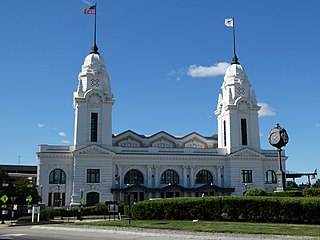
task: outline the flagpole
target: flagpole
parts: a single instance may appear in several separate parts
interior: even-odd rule
[[[232,64],[239,64],[238,59],[236,55],[236,45],[235,30],[235,24],[234,17],[232,17],[233,25],[233,39],[234,55],[232,60]]]
[[[95,11],[94,26],[94,44],[92,48],[92,52],[91,53],[99,54],[97,45],[96,44],[96,24],[97,8],[97,2],[95,5]]]

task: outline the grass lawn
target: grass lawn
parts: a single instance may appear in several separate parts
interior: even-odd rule
[[[257,234],[291,235],[292,236],[320,236],[320,225],[291,224],[258,223],[238,222],[229,222],[207,221],[200,221],[196,222],[188,221],[165,220],[161,221],[150,220],[146,221],[138,220],[131,220],[131,224],[129,226],[128,220],[117,221],[113,221],[103,220],[105,221],[87,222],[78,222],[73,224],[78,225],[83,225],[100,226],[98,227],[107,226],[130,227],[148,228],[155,229],[165,229],[186,231],[193,232],[229,233]]]

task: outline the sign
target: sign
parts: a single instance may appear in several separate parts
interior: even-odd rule
[[[38,207],[33,207],[33,213],[36,214],[40,213],[40,206],[36,206]]]
[[[13,203],[16,199],[16,197],[10,197],[10,198],[12,202]]]
[[[118,212],[118,206],[115,204],[108,204],[108,212],[114,212],[112,213]]]
[[[0,200],[4,203],[6,203],[8,199],[9,198],[5,195],[3,195]]]
[[[32,199],[32,196],[30,194],[26,199],[27,202],[31,203]]]
[[[1,208],[7,208],[7,205],[1,205]]]
[[[16,204],[13,205],[13,210],[16,211],[18,210],[18,205]]]

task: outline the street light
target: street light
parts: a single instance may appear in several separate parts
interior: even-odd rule
[[[131,197],[130,192],[127,193],[128,197],[129,211],[129,226],[131,223]]]
[[[58,207],[60,207],[60,200],[61,202],[60,197],[60,185],[59,182],[57,186],[58,190]]]

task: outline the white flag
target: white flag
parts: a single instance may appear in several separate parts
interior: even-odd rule
[[[225,19],[225,25],[228,27],[233,27],[233,18],[229,18]]]

